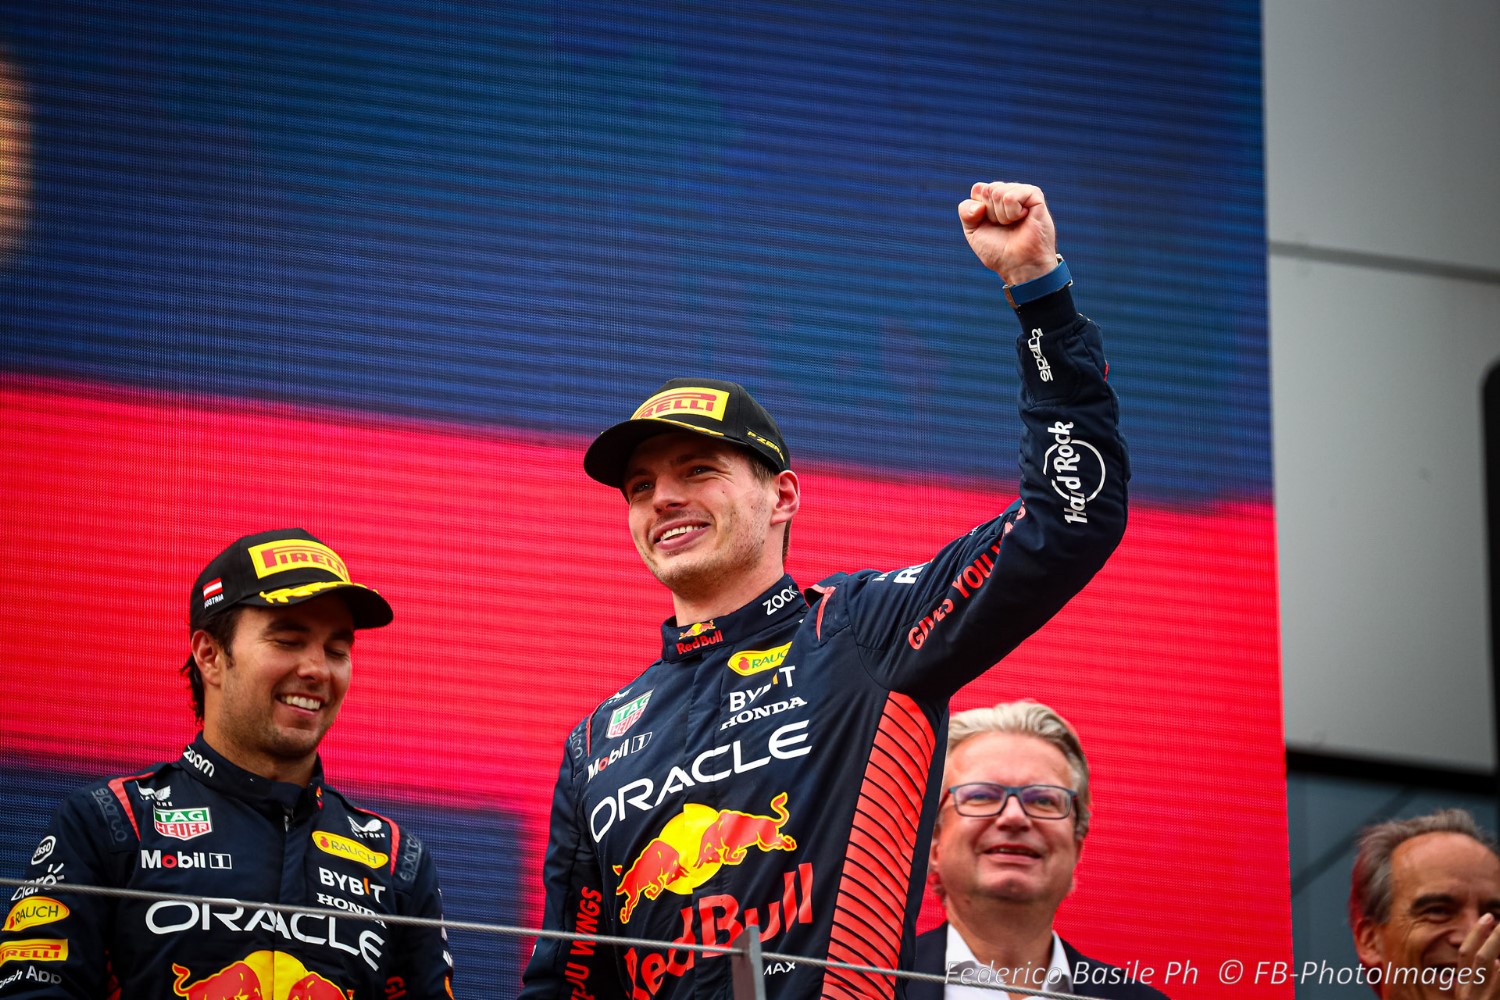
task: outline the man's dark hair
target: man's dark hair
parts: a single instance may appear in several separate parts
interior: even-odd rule
[[[1391,867],[1394,850],[1410,838],[1432,833],[1452,833],[1468,836],[1492,852],[1500,854],[1495,839],[1482,829],[1467,810],[1451,808],[1418,817],[1389,821],[1368,827],[1362,832],[1354,865],[1348,910],[1351,929],[1363,919],[1378,925],[1389,921],[1392,898]]]
[[[774,467],[768,459],[749,449],[742,449],[749,458],[751,469],[758,481],[764,484],[773,482],[781,471]],[[791,524],[789,520],[785,525],[782,556],[783,564],[786,560],[789,552]]]
[[[202,628],[228,655],[244,606],[236,605],[216,613],[203,622]],[[188,680],[195,717],[201,727],[204,717],[204,686],[201,672],[191,652],[180,672]]]

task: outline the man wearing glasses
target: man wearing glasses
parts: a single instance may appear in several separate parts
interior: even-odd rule
[[[1074,875],[1089,825],[1091,806],[1088,764],[1076,733],[1067,722],[1045,705],[1026,699],[958,713],[951,718],[942,797],[930,849],[929,882],[944,905],[948,923],[918,937],[914,970],[948,975],[946,986],[919,981],[908,984],[908,1000],[956,1000],[997,996],[991,987],[1001,984],[1120,1000],[1163,998],[1159,991],[1126,978],[1124,971],[1083,956],[1052,930],[1056,910],[1074,886]]]

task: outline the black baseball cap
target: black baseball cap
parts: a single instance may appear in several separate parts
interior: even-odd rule
[[[212,560],[195,581],[190,599],[190,628],[196,631],[219,610],[239,605],[278,607],[292,605],[336,592],[349,606],[355,629],[387,626],[394,618],[390,604],[374,590],[351,580],[344,561],[332,550],[302,528],[290,528],[263,532],[241,537]]]
[[[586,474],[605,485],[622,488],[626,462],[639,444],[651,437],[680,429],[721,439],[748,449],[768,463],[777,472],[789,470],[789,452],[776,422],[745,388],[734,382],[705,378],[683,377],[671,379],[636,409],[630,418],[603,431],[588,448],[583,461]]]

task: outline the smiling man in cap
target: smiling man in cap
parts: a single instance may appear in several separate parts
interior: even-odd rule
[[[375,591],[353,580],[339,555],[301,528],[241,537],[208,564],[190,590],[190,656],[183,668],[202,731],[176,761],[86,787],[65,800],[31,859],[29,876],[36,884],[17,890],[0,939],[0,953],[16,972],[0,979],[0,997],[138,996],[271,996],[331,1000],[348,995],[451,999],[451,963],[442,929],[398,927],[349,914],[442,917],[435,865],[421,841],[383,816],[356,807],[323,781],[317,748],[337,716],[350,683],[355,630],[382,627],[393,621],[392,607]],[[251,902],[117,899],[66,892],[69,883]],[[346,913],[290,914],[254,907],[259,902],[301,905]]]
[[[608,946],[540,939],[525,974],[524,998],[728,997],[732,991],[730,961],[677,946],[731,943],[752,923],[772,951],[894,969],[906,949],[922,895],[921,871],[942,768],[933,767],[950,697],[1048,620],[1102,566],[1124,530],[1127,464],[1098,328],[1076,312],[1045,199],[1035,186],[976,183],[958,211],[970,247],[1006,284],[1005,295],[1020,319],[1021,499],[915,567],[837,574],[804,592],[784,570],[788,531],[801,497],[788,446],[771,414],[739,383],[698,377],[672,379],[594,442],[583,459],[587,474],[625,496],[631,537],[645,564],[670,592],[674,614],[662,625],[662,658],[596,708],[569,736],[556,789],[544,873],[547,929],[643,937],[651,944]],[[895,996],[899,988],[891,977],[780,960],[767,967],[767,995],[787,997]]]

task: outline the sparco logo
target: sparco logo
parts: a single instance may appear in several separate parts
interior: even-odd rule
[[[408,882],[415,880],[423,852],[422,842],[418,838],[409,836],[403,839],[396,867],[395,873],[398,880]]]
[[[1063,516],[1068,523],[1088,523],[1086,505],[1098,495],[1106,479],[1106,472],[1102,456],[1094,446],[1070,435],[1074,423],[1058,421],[1046,429],[1053,434],[1055,443],[1044,454],[1043,465],[1055,492],[1067,503]]]
[[[231,854],[200,852],[177,852],[141,849],[140,866],[145,869],[216,869],[227,870],[232,869],[232,858]]]
[[[211,777],[215,774],[214,764],[190,747],[184,749],[183,758],[203,774]]]
[[[687,768],[673,766],[659,788],[651,778],[641,778],[619,787],[613,796],[597,803],[590,814],[591,833],[597,843],[616,821],[626,816],[629,810],[648,812],[660,805],[669,796],[700,784],[712,783],[765,766],[773,759],[788,760],[809,754],[813,748],[807,744],[809,720],[802,720],[776,728],[766,742],[766,756],[757,757],[739,740],[707,750],[697,756]]]
[[[91,794],[96,806],[104,818],[112,841],[116,844],[124,844],[129,838],[123,816],[112,791],[107,787],[94,789]]]
[[[1042,351],[1041,347],[1042,331],[1039,327],[1031,330],[1028,345],[1035,361],[1041,381],[1046,382],[1053,382],[1053,373],[1050,365]]]

